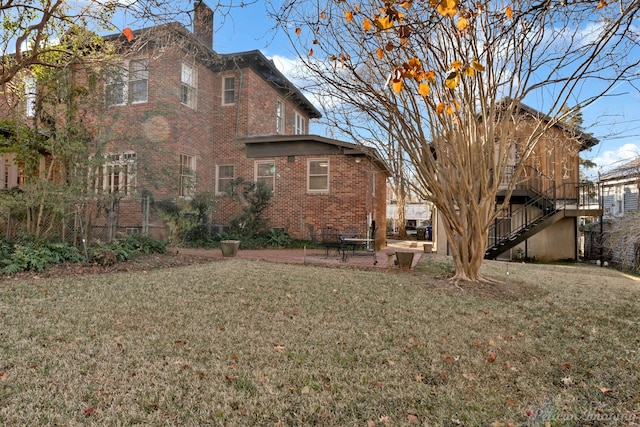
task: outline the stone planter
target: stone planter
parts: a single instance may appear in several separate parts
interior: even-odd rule
[[[398,263],[398,267],[403,268],[411,268],[414,256],[414,252],[403,252],[397,251],[396,254],[397,261]]]
[[[222,252],[223,257],[232,257],[236,256],[238,250],[240,245],[240,241],[238,240],[224,240],[220,242],[220,248]]]
[[[423,245],[423,252],[426,253],[432,253],[433,247],[433,243],[426,243],[424,244]]]

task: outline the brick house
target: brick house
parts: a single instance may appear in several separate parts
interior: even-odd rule
[[[486,259],[531,259],[546,261],[577,259],[579,255],[579,218],[583,216],[599,216],[601,211],[582,200],[584,194],[581,190],[579,170],[579,153],[598,144],[598,139],[572,126],[556,121],[528,106],[520,104],[518,109],[517,126],[514,136],[516,143],[512,145],[511,157],[515,166],[518,156],[518,141],[526,141],[529,136],[538,129],[544,129],[544,133],[526,162],[523,175],[515,186],[508,202],[489,229]],[[438,253],[448,253],[446,234],[442,228],[442,221],[438,221]],[[508,174],[495,200],[498,205],[504,202],[508,181],[512,179]]]
[[[215,205],[212,222],[223,227],[240,211],[240,205],[229,196],[229,183],[236,178],[263,182],[274,191],[266,217],[269,227],[285,229],[294,238],[309,238],[308,224],[316,228],[331,226],[341,229],[354,226],[364,233],[372,220],[379,224],[378,242],[384,241],[386,167],[374,150],[356,144],[308,134],[309,121],[321,117],[320,113],[290,81],[258,50],[221,55],[213,50],[213,11],[199,0],[194,6],[194,32],[175,22],[104,37],[105,41],[115,47],[120,58],[105,78],[104,100],[106,107],[99,120],[95,137],[104,143],[104,163],[97,168],[92,185],[99,191],[115,195],[106,215],[97,215],[92,222],[95,237],[104,237],[107,233],[146,232],[160,238],[168,236],[165,222],[144,202],[150,194],[155,201],[167,199],[190,199],[195,193],[208,192],[215,194]]]

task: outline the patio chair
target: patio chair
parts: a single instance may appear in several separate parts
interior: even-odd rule
[[[335,249],[339,255],[342,250],[342,240],[337,230],[333,227],[323,227],[321,230],[321,244],[325,249],[325,254],[328,258],[330,249]]]
[[[309,235],[313,244],[316,245],[320,245],[320,243],[317,238],[314,228],[312,224],[306,224]]]

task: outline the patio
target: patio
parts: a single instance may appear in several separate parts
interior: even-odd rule
[[[411,241],[388,240],[387,246],[376,252],[376,265],[372,252],[358,251],[351,253],[343,261],[343,255],[332,250],[327,257],[324,248],[302,249],[278,249],[272,248],[249,250],[239,250],[235,258],[262,260],[278,262],[306,264],[323,264],[339,266],[352,266],[360,268],[399,269],[393,262],[396,256],[389,258],[386,253],[392,253],[396,251],[413,252],[414,256],[411,268],[414,267],[424,253],[421,242]],[[185,254],[204,256],[214,259],[228,259],[223,257],[220,249],[182,248],[169,248],[168,251],[179,252]],[[392,264],[388,265],[390,259]]]

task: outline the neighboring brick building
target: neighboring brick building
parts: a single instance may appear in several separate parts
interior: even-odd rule
[[[161,218],[142,202],[141,195],[152,195],[153,200],[188,198],[199,192],[212,192],[217,197],[212,222],[225,227],[240,210],[240,205],[228,195],[229,182],[235,178],[264,182],[274,190],[267,214],[269,227],[283,228],[295,238],[309,238],[307,223],[318,229],[328,224],[342,230],[353,225],[364,233],[372,219],[378,224],[380,243],[384,240],[385,208],[385,184],[388,172],[374,150],[354,144],[308,134],[309,121],[320,117],[320,113],[302,94],[259,50],[221,55],[213,50],[213,12],[199,0],[195,5],[193,34],[177,22],[106,37],[106,42],[115,46],[123,60],[105,80],[105,100],[107,107],[101,116],[96,137],[104,142],[105,164],[100,166],[93,185],[104,193],[118,193],[117,203],[107,208],[108,215],[101,215],[91,223],[100,237],[100,229],[122,232],[148,232],[159,237],[166,236],[165,226]]]

